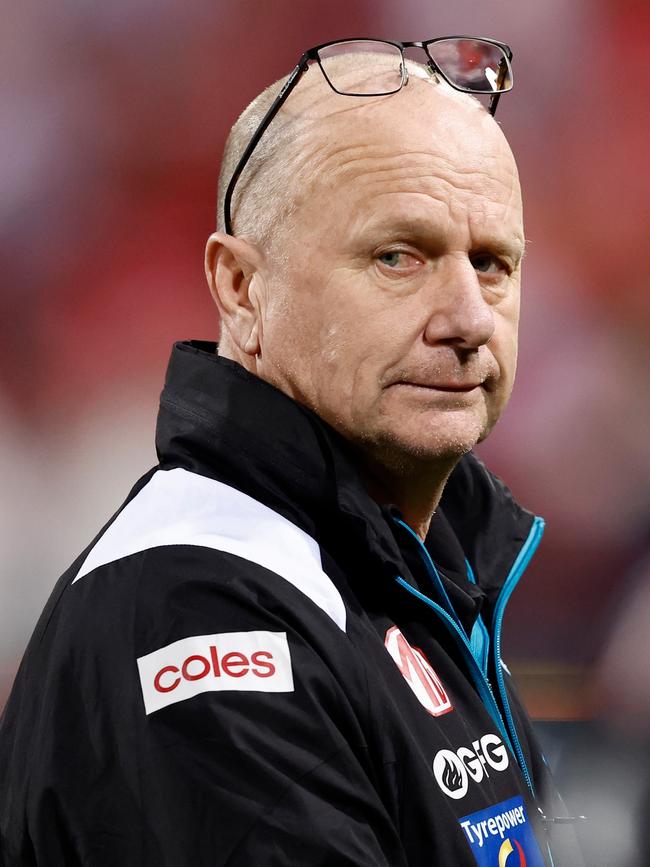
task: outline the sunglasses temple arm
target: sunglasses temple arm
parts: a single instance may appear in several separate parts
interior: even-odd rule
[[[224,200],[224,227],[227,234],[232,234],[231,213],[231,204],[236,184],[251,155],[271,122],[280,109],[299,80],[308,68],[308,55],[305,54],[291,73],[280,91],[267,111],[254,134],[247,145],[230,179]]]

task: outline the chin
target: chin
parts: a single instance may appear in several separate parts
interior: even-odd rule
[[[411,424],[395,432],[394,444],[408,455],[421,461],[434,461],[444,459],[458,459],[468,452],[488,434],[490,427],[485,413],[469,413],[461,411],[455,412],[436,413],[433,418],[425,418],[419,423]]]
[[[423,468],[437,464],[454,464],[474,447],[480,438],[479,433],[475,435],[466,430],[462,432],[443,430],[422,437],[422,431],[406,437],[404,431],[390,433],[386,432],[381,436],[373,438],[372,443],[365,442],[366,450],[370,444],[370,449],[380,462],[397,470],[412,471],[417,467]]]
[[[424,464],[432,464],[442,462],[456,461],[472,450],[476,444],[477,440],[459,439],[454,440],[442,438],[434,442],[412,443],[406,444],[402,451],[406,458]]]

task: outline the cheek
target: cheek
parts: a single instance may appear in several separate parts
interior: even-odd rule
[[[348,294],[333,301],[329,317],[319,332],[318,343],[322,377],[328,390],[340,392],[341,397],[353,401],[352,412],[360,412],[368,409],[381,397],[382,387],[389,371],[402,363],[410,355],[422,329],[422,319],[418,309],[412,310],[405,301],[387,298],[377,291],[364,293],[358,290],[364,287],[357,286],[356,296],[352,304]]]
[[[518,310],[513,308],[510,315],[500,317],[494,337],[489,345],[499,367],[499,383],[498,394],[504,404],[509,397],[513,386],[517,363],[518,345]]]
[[[267,309],[263,329],[264,333],[263,350],[266,376],[275,384],[325,417],[345,415],[357,399],[358,375],[363,363],[363,347],[359,340],[359,328],[356,316],[349,316],[349,306],[328,298],[326,294],[308,291],[310,287],[303,285],[299,291],[277,292]]]
[[[348,316],[349,310],[341,304],[340,313],[324,323],[317,336],[317,345],[310,348],[306,363],[311,366],[314,401],[317,411],[342,432],[357,432],[365,427],[367,421],[374,413],[381,399],[381,384],[387,361],[386,341],[378,332],[376,319],[359,315]]]
[[[314,368],[314,378],[322,395],[328,395],[328,402],[338,404],[338,411],[342,413],[350,406],[361,399],[363,393],[368,390],[372,364],[368,356],[368,348],[363,339],[363,328],[351,319],[336,317],[322,324],[315,342],[310,351],[311,358],[310,362]]]
[[[305,357],[305,348],[314,343],[315,335],[314,325],[317,319],[313,301],[307,294],[301,297],[300,293],[283,285],[273,287],[263,322],[264,348],[268,358],[279,364],[286,358]]]
[[[500,342],[498,360],[503,376],[509,379],[514,378],[517,359],[518,343],[516,331],[509,329],[502,336]]]

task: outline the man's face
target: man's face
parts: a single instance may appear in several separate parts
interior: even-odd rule
[[[299,195],[290,236],[283,240],[282,263],[269,268],[262,324],[259,374],[313,410],[347,438],[381,461],[450,459],[462,455],[489,432],[507,403],[515,377],[521,257],[524,243],[520,194],[515,164],[504,137],[488,113],[428,82],[414,82],[399,94],[350,109],[347,104],[323,119],[322,133],[303,156],[312,178]]]

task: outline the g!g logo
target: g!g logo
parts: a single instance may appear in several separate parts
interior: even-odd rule
[[[445,749],[438,751],[433,762],[433,774],[440,788],[447,796],[458,800],[463,798],[467,793],[471,782],[480,783],[494,771],[501,772],[508,768],[509,764],[508,752],[501,739],[496,734],[487,734],[472,742],[471,747],[461,747],[455,751]]]
[[[498,860],[498,867],[526,867],[526,858],[521,846],[517,840],[514,840],[518,857],[518,862],[508,857],[516,851],[508,838],[502,844],[499,851]]]

